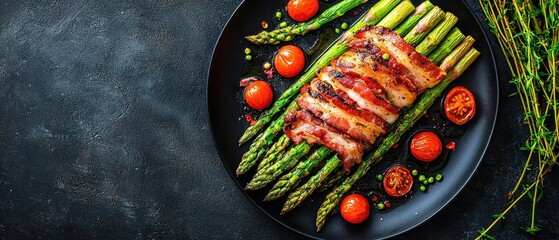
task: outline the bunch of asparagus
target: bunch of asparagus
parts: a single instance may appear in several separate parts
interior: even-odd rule
[[[420,118],[452,81],[459,77],[477,57],[480,53],[472,47],[474,40],[471,36],[466,36],[453,26],[458,21],[455,16],[426,1],[416,7],[408,0],[380,0],[346,32],[291,86],[281,95],[271,108],[263,113],[255,124],[249,127],[238,142],[244,143],[258,134],[248,151],[244,154],[237,170],[238,175],[246,173],[261,160],[256,173],[251,181],[247,184],[246,189],[251,190],[261,189],[279,177],[264,200],[274,200],[297,188],[289,194],[281,212],[283,214],[295,208],[320,187],[324,190],[337,185],[326,197],[318,212],[316,226],[318,232],[323,226],[327,215],[331,213],[343,197],[359,179],[367,173],[371,166],[378,162],[391,146],[398,142],[401,136]],[[447,77],[436,87],[426,90],[412,107],[402,111],[401,116],[388,133],[380,142],[375,151],[368,155],[349,177],[341,166],[341,161],[333,151],[323,146],[313,146],[305,142],[293,146],[291,140],[281,132],[285,114],[292,109],[299,108],[294,100],[298,95],[300,88],[311,81],[318,70],[328,65],[332,59],[336,58],[348,50],[347,43],[353,39],[353,34],[366,25],[378,25],[393,29],[398,33],[420,53],[425,55],[447,73]],[[300,187],[301,180],[307,177],[324,159],[328,159],[321,168]],[[343,1],[326,11],[337,11],[336,6],[344,6]],[[278,118],[272,119],[282,110],[284,111]],[[270,123],[264,131],[259,132]],[[313,30],[321,26],[313,26]],[[280,177],[285,171],[289,172]],[[305,160],[299,161],[306,156]]]

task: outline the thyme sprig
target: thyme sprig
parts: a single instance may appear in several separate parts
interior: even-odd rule
[[[530,133],[525,145],[520,149],[528,152],[523,168],[515,186],[507,195],[509,202],[507,208],[486,228],[479,231],[478,239],[485,238],[492,238],[488,233],[519,201],[526,196],[532,201],[531,212],[531,221],[528,227],[523,228],[526,232],[534,235],[541,230],[536,224],[536,203],[542,198],[544,186],[544,177],[557,163],[559,145],[558,141],[559,133],[559,102],[557,96],[559,89],[559,81],[557,71],[559,64],[559,17],[557,0],[541,0],[537,1],[523,0],[479,0],[487,19],[491,32],[496,36],[512,75],[510,83],[515,85],[517,90],[515,94],[511,94],[519,97],[524,111],[523,120],[528,127]],[[527,172],[533,170],[538,171],[534,178],[527,177]]]

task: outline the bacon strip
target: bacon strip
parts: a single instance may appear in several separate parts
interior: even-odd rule
[[[362,142],[355,140],[349,136],[330,126],[320,119],[312,115],[309,111],[304,109],[297,112],[292,109],[289,113],[285,115],[285,120],[284,131],[289,138],[292,139],[295,144],[299,144],[301,141],[306,140],[310,144],[318,143],[327,147],[338,153],[345,169],[347,172],[355,162],[360,163],[362,160],[363,151],[364,147]]]
[[[411,105],[417,97],[418,94],[414,85],[407,84],[407,79],[396,74],[378,62],[371,54],[364,52],[349,51],[339,56],[339,61],[350,62],[355,67],[348,67],[342,66],[338,68],[345,74],[351,74],[361,76],[361,79],[375,82],[380,85],[385,89],[387,94],[386,99],[395,106],[401,109]]]
[[[376,86],[369,87],[364,80],[362,80],[357,76],[347,76],[333,67],[325,67],[318,76],[319,79],[328,83],[338,92],[345,92],[350,99],[356,102],[357,105],[362,108],[370,111],[381,118],[385,121],[390,124],[394,123],[398,116],[399,109],[386,100],[386,90],[377,83]]]
[[[382,135],[387,131],[388,127],[387,123],[377,116],[368,111],[347,103],[344,99],[330,90],[328,85],[316,79],[311,84],[303,87],[302,94],[297,100],[298,105],[302,108],[310,111],[316,116],[341,131],[346,133],[356,139],[371,143],[375,142],[378,136]]]
[[[359,31],[355,36],[358,39],[363,39],[368,41],[379,48],[384,52],[389,53],[390,57],[393,58],[404,67],[409,70],[406,74],[410,74],[414,77],[411,79],[419,90],[421,92],[438,84],[447,74],[426,57],[415,51],[414,47],[407,43],[396,33],[386,28],[379,26],[368,26]],[[352,44],[356,46],[360,44],[354,43]]]

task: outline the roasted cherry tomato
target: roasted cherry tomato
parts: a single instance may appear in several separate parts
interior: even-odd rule
[[[389,195],[394,197],[398,197],[402,196],[406,194],[410,191],[413,184],[413,178],[409,170],[405,166],[399,165],[395,165],[386,171],[383,180],[383,185],[385,192]]]
[[[246,88],[244,92],[244,98],[247,104],[252,108],[258,110],[262,110],[268,107],[272,103],[273,99],[273,91],[269,84],[264,81],[258,80],[250,83]]]
[[[318,12],[319,8],[319,1],[317,0],[290,0],[287,5],[287,11],[290,17],[296,21],[306,21],[310,19]]]
[[[432,132],[428,131],[423,131],[414,135],[411,141],[410,146],[410,150],[412,155],[417,159],[426,162],[431,162],[437,158],[441,154],[442,150],[442,143],[438,135]]]
[[[476,110],[476,105],[475,100],[473,94],[466,88],[461,86],[457,86],[452,89],[449,92],[446,96],[444,101],[444,105],[445,113],[448,119],[456,124],[461,125],[472,119],[475,114]]]
[[[274,66],[277,71],[281,76],[286,77],[293,77],[300,73],[303,69],[305,64],[305,56],[302,50],[298,47],[294,45],[287,45],[280,48],[274,59]]]
[[[360,223],[364,221],[368,218],[370,210],[370,206],[368,201],[365,197],[360,194],[355,193],[347,196],[342,200],[340,207],[340,211],[343,218],[347,221],[355,224]]]

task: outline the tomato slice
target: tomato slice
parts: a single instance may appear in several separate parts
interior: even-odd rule
[[[319,8],[319,4],[318,0],[290,0],[287,5],[287,11],[289,16],[296,21],[306,21],[310,19],[318,12]]]
[[[369,202],[364,196],[360,194],[355,193],[347,196],[342,200],[340,207],[340,212],[343,218],[347,221],[355,224],[360,223],[364,221],[368,218],[370,211],[370,207]]]
[[[439,137],[435,133],[428,131],[423,131],[414,135],[410,143],[410,150],[412,155],[417,159],[426,162],[431,162],[439,157],[442,151],[442,143]]]
[[[462,125],[472,119],[475,114],[476,110],[476,105],[475,100],[473,94],[466,88],[461,86],[457,86],[452,89],[449,92],[446,96],[444,102],[444,107],[446,116],[449,120],[458,125]]]
[[[411,190],[413,183],[413,178],[409,170],[405,166],[399,165],[395,165],[386,171],[383,180],[383,186],[386,193],[391,196],[396,197],[404,196],[406,194]]]
[[[244,95],[245,102],[252,108],[258,110],[262,110],[270,106],[273,100],[273,90],[267,82],[261,80],[257,80],[252,82],[245,88]]]
[[[293,77],[299,74],[303,69],[305,65],[305,55],[303,51],[298,47],[294,45],[287,45],[280,48],[274,59],[274,66],[279,74],[284,77]]]

